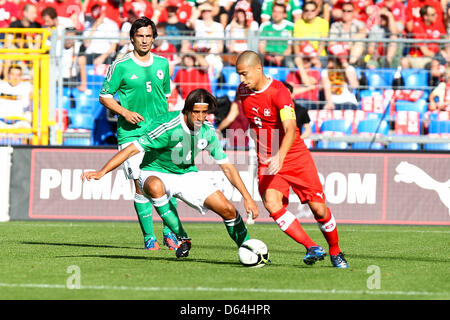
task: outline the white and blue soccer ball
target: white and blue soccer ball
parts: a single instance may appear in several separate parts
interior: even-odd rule
[[[240,246],[238,250],[238,254],[241,264],[247,267],[262,267],[266,265],[266,264],[270,262],[268,249],[266,245],[263,241],[256,239],[249,239]]]

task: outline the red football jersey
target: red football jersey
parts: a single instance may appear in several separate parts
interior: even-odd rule
[[[266,159],[277,152],[281,144],[284,134],[280,113],[283,108],[294,108],[294,104],[291,97],[290,93],[283,83],[272,78],[267,87],[260,91],[254,91],[241,84],[238,88],[238,94],[242,102],[244,112],[250,123],[251,134],[256,143],[257,147],[258,158],[260,162]],[[308,149],[300,137],[300,133],[297,127],[296,138],[284,161],[282,171],[287,170],[295,166],[296,160],[298,161],[298,153]]]

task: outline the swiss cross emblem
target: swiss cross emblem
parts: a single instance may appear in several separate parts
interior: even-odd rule
[[[271,115],[270,109],[266,109],[268,108],[264,109],[264,116],[265,116],[267,117]]]

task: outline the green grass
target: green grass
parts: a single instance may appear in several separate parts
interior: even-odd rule
[[[339,270],[332,268],[328,257],[312,266],[307,266],[301,261],[306,250],[281,232],[275,224],[256,224],[248,227],[252,238],[263,240],[268,246],[272,263],[264,268],[254,269],[242,267],[237,258],[237,248],[229,238],[222,223],[198,223],[184,224],[194,242],[189,258],[177,259],[174,253],[166,248],[152,252],[144,250],[138,223],[56,222],[41,222],[14,222],[0,223],[0,299],[175,299],[201,300],[256,299],[272,300],[307,299],[424,299],[437,300],[450,298],[449,247],[450,227],[339,225],[341,247],[347,256],[350,266],[349,270]],[[380,273],[380,289],[368,288],[368,279],[375,274],[368,272],[368,266],[377,266]],[[81,289],[71,289],[67,287],[74,274],[66,272],[71,265],[79,268]],[[305,224],[304,228],[317,243],[326,247],[326,243],[317,226]],[[157,235],[161,235],[162,224],[155,223]]]

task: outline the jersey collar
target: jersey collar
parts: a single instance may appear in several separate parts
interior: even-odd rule
[[[268,89],[269,88],[273,81],[273,78],[271,76],[267,76],[268,79],[270,80],[266,86],[262,89],[258,91],[255,91],[251,90],[255,93],[261,93]]]
[[[130,55],[131,55],[131,59],[138,65],[143,67],[147,67],[152,65],[153,63],[154,58],[152,53],[150,52],[149,60],[146,62],[144,62],[136,58],[135,54],[133,50]]]

